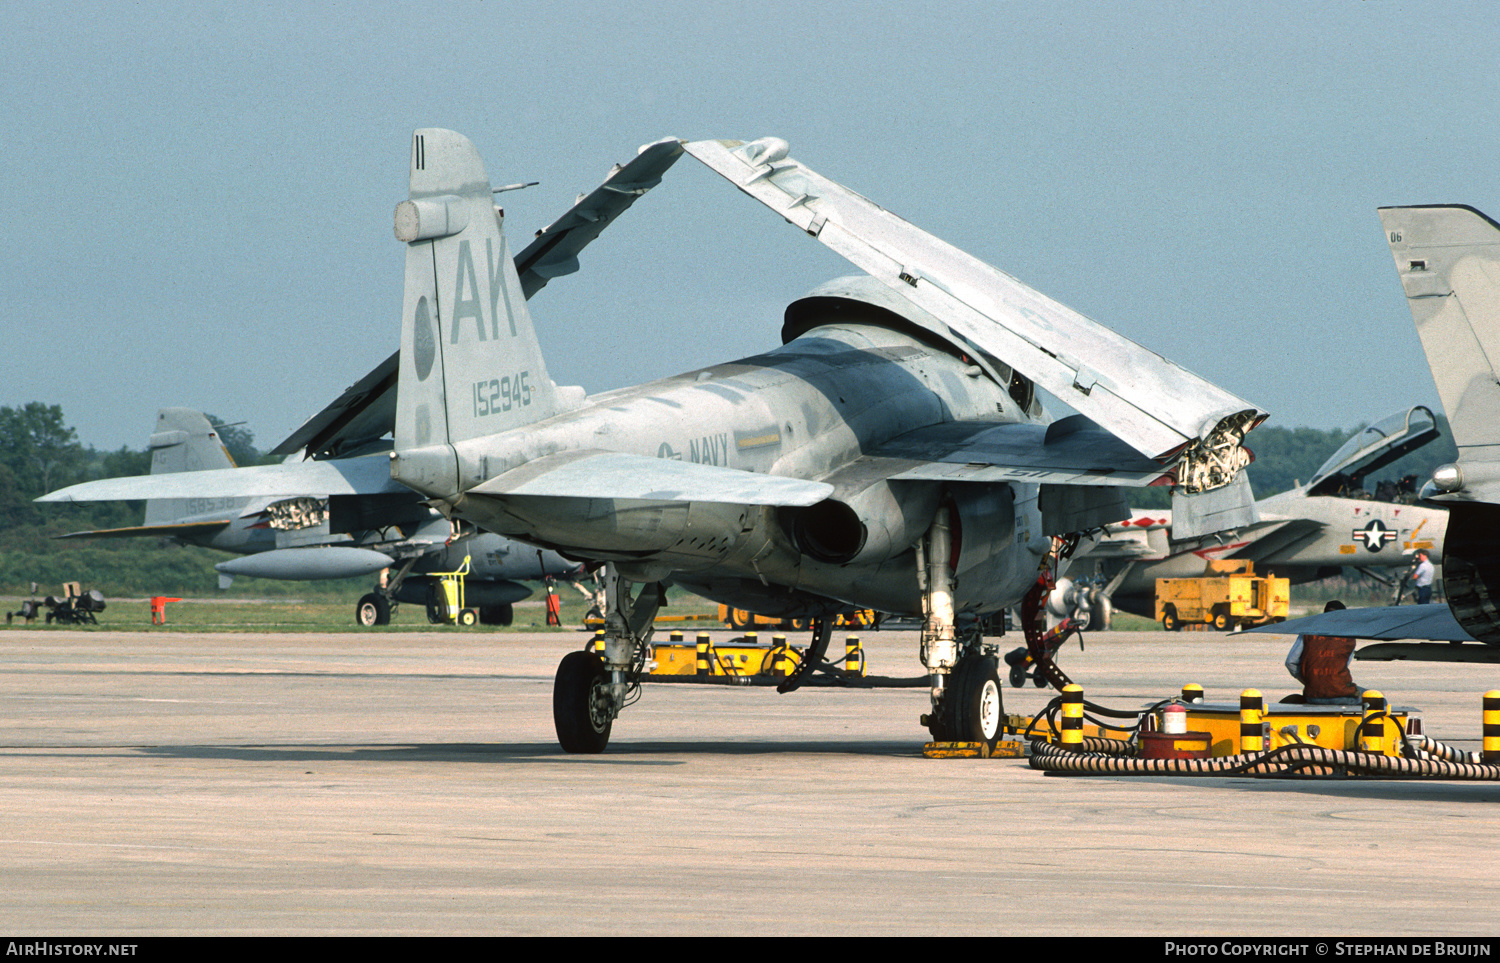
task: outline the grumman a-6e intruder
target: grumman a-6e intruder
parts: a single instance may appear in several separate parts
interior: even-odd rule
[[[1261,411],[953,248],[793,161],[781,140],[695,142],[682,148],[868,273],[823,286],[787,308],[780,347],[750,358],[592,397],[549,380],[481,159],[468,140],[448,130],[426,129],[413,136],[409,199],[396,208],[395,231],[407,251],[392,477],[425,495],[442,512],[582,560],[606,563],[607,606],[604,654],[576,651],[564,659],[555,678],[554,713],[560,743],[569,752],[600,752],[635,686],[664,585],[674,583],[731,606],[775,615],[820,618],[803,665],[820,662],[835,613],[861,608],[925,616],[919,655],[931,680],[930,730],[940,738],[994,739],[1002,718],[997,659],[982,637],[989,617],[1023,598],[1059,537],[1127,518],[1126,486],[1175,484],[1180,518],[1216,519],[1243,498],[1244,434],[1265,417]],[[1047,425],[1033,386],[1052,391],[1082,413]]]

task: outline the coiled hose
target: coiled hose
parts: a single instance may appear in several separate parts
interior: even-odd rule
[[[1423,737],[1419,749],[1439,758],[1407,758],[1350,750],[1335,750],[1309,744],[1286,746],[1261,754],[1245,754],[1205,759],[1147,759],[1108,755],[1101,751],[1074,751],[1040,740],[1032,740],[1030,766],[1041,771],[1081,774],[1209,776],[1245,775],[1258,777],[1291,775],[1310,766],[1355,775],[1391,778],[1430,778],[1487,781],[1500,781],[1500,766],[1456,759],[1473,756]]]

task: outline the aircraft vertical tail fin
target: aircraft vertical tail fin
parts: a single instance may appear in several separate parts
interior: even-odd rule
[[[410,174],[410,198],[396,207],[395,236],[407,244],[402,336],[395,436],[396,452],[442,446],[514,428],[545,418],[558,409],[558,393],[548,376],[517,273],[502,230],[502,213],[495,205],[482,159],[469,140],[451,130],[421,129],[413,135]]]
[[[203,413],[190,408],[166,408],[159,411],[156,427],[148,442],[152,475],[237,467],[222,441],[218,432]],[[145,525],[167,524],[191,515],[187,499],[149,499],[146,504]]]
[[[1379,212],[1412,315],[1462,458],[1489,461],[1500,460],[1500,225],[1472,207],[1457,205],[1381,208]]]

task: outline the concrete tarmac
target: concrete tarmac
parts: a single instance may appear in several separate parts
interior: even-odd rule
[[[775,690],[655,685],[620,719],[604,756],[568,757],[556,747],[551,720],[552,672],[579,634],[209,635],[12,629],[0,636],[0,927],[33,935],[323,934],[637,934],[1392,935],[1456,937],[1494,934],[1500,893],[1500,783],[1043,776],[1021,760],[923,760],[925,690]],[[1198,681],[1217,700],[1254,685],[1273,698],[1296,687],[1281,665],[1289,638],[1206,633],[1100,633],[1063,650],[1062,664],[1094,702],[1132,709]],[[1422,711],[1429,735],[1464,748],[1478,748],[1481,692],[1500,686],[1500,667],[1356,662],[1356,679]],[[916,675],[914,633],[867,633],[872,673]],[[1047,693],[1006,689],[1008,711],[1037,711]]]

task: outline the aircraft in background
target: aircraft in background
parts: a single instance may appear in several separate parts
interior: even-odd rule
[[[1384,483],[1367,492],[1364,481],[1377,471],[1441,436],[1431,410],[1417,405],[1373,424],[1352,436],[1302,485],[1255,502],[1257,521],[1239,529],[1186,539],[1173,538],[1171,510],[1133,510],[1131,519],[1110,525],[1080,542],[1048,604],[1088,626],[1107,627],[1112,606],[1152,619],[1157,578],[1189,578],[1204,575],[1208,562],[1222,559],[1251,560],[1258,574],[1286,577],[1296,584],[1335,575],[1347,565],[1386,585],[1396,580],[1380,571],[1409,567],[1414,551],[1426,550],[1434,564],[1441,564],[1440,551],[1447,523],[1447,511],[1418,504],[1414,485],[1404,492],[1394,483]],[[1071,592],[1075,583],[1102,585],[1102,591],[1091,595]],[[1068,598],[1085,598],[1084,606],[1068,606]]]
[[[145,525],[122,529],[74,533],[68,537],[168,537],[246,556],[217,564],[222,584],[236,576],[299,580],[353,577],[393,568],[393,574],[356,603],[356,620],[363,625],[387,624],[396,603],[422,604],[433,618],[434,573],[455,571],[471,557],[465,598],[488,624],[510,624],[512,604],[533,591],[517,582],[549,576],[576,580],[581,567],[551,552],[457,525],[426,506],[411,490],[390,480],[388,464],[395,413],[397,355],[393,353],[269,453],[289,459],[283,465],[238,469],[217,488],[211,476],[179,473],[224,471],[236,467],[205,417],[190,409],[163,409],[151,439],[152,471],[150,476],[89,482],[48,494],[37,501],[147,500]],[[579,196],[568,212],[541,230],[513,261],[522,297],[528,299],[554,279],[578,271],[580,252],[657,183],[682,153],[676,140],[645,146],[628,164],[614,166],[598,188]],[[582,388],[561,390],[582,397]]]
[[[1500,367],[1500,225],[1472,207],[1458,205],[1380,208],[1379,213],[1405,294],[1459,452],[1458,462],[1437,468],[1421,492],[1422,500],[1446,507],[1450,515],[1442,550],[1446,604],[1346,610],[1285,622],[1277,630],[1380,640],[1424,639],[1457,644],[1441,645],[1403,644],[1370,646],[1359,651],[1359,658],[1468,662],[1500,662]],[[1489,643],[1484,646],[1462,645],[1469,640]]]
[[[510,625],[513,604],[534,593],[523,581],[553,577],[571,581],[583,574],[580,566],[551,552],[485,533],[455,531],[455,525],[401,486],[379,494],[325,496],[310,488],[285,496],[148,498],[143,526],[77,532],[61,537],[160,537],[242,555],[216,565],[222,589],[238,576],[299,581],[355,577],[389,570],[391,574],[356,604],[356,621],[367,626],[388,624],[394,608],[401,602],[425,606],[430,620],[437,621],[441,596],[434,573],[454,572],[470,557],[464,596],[485,624]],[[163,408],[148,443],[152,476],[237,468],[214,427],[201,412],[185,408]]]

